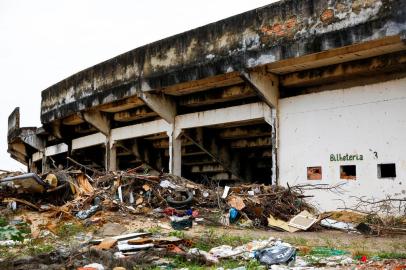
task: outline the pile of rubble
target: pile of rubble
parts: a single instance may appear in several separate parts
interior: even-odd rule
[[[82,167],[78,169],[55,170],[45,174],[6,172],[0,175],[0,201],[3,209],[14,211],[29,209],[43,216],[32,218],[26,217],[20,225],[0,225],[0,246],[12,246],[24,243],[24,231],[20,230],[22,224],[29,224],[29,232],[33,238],[42,237],[47,233],[57,235],[60,224],[79,224],[103,227],[110,218],[107,213],[117,213],[123,217],[134,216],[134,219],[152,219],[156,222],[167,221],[170,225],[169,229],[179,231],[191,228],[197,224],[226,227],[274,229],[291,233],[299,231],[318,230],[323,227],[368,234],[376,234],[377,223],[368,223],[364,215],[359,215],[359,220],[345,220],[342,216],[329,213],[319,214],[316,209],[306,202],[303,187],[295,186],[288,188],[255,184],[243,184],[231,186],[207,185],[199,184],[177,176],[169,174],[148,172],[144,167],[138,167],[130,170],[105,173]],[[72,269],[98,261],[91,269],[105,269],[98,266],[126,265],[130,267],[152,263],[160,265],[168,264],[164,259],[173,256],[195,261],[202,265],[216,265],[223,259],[254,260],[264,265],[293,265],[306,266],[306,263],[295,257],[298,249],[276,238],[252,241],[239,246],[221,245],[205,250],[198,248],[190,239],[135,230],[124,234],[115,226],[112,235],[103,237],[83,236],[82,247],[71,251],[69,256],[58,254],[60,262]],[[353,262],[348,254],[329,250],[332,256],[321,261],[327,265],[347,265]],[[406,226],[398,228],[397,233],[403,233]],[[20,261],[13,261],[13,267],[19,266]],[[110,257],[109,263],[100,259]]]
[[[301,213],[309,216],[316,211],[304,199],[304,195],[291,188],[287,189],[279,186],[270,186],[257,184],[220,187],[210,187],[192,182],[184,178],[169,174],[150,175],[144,173],[144,168],[140,167],[131,170],[106,173],[94,172],[90,177],[85,171],[77,170],[59,170],[39,176],[33,173],[14,175],[8,175],[1,180],[1,187],[0,199],[12,208],[19,204],[41,211],[52,210],[64,215],[71,215],[83,220],[91,216],[102,209],[114,211],[118,210],[134,214],[144,214],[151,211],[159,212],[172,211],[172,219],[179,221],[184,220],[176,210],[183,209],[189,211],[192,218],[197,216],[197,210],[202,208],[217,209],[225,214],[218,221],[224,225],[238,222],[257,227],[265,227],[276,221],[281,222],[288,221],[293,217]]]

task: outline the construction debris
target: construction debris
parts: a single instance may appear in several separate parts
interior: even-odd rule
[[[284,187],[253,184],[221,187],[208,186],[192,182],[184,178],[168,174],[147,174],[131,170],[105,173],[97,172],[90,176],[77,169],[70,168],[66,170],[57,170],[43,175],[7,173],[5,182],[0,180],[0,199],[4,207],[13,203],[13,209],[33,212],[24,212],[21,224],[27,224],[29,229],[22,229],[21,225],[0,227],[0,246],[20,247],[30,234],[31,239],[39,239],[43,237],[56,237],[62,233],[69,234],[69,229],[79,225],[99,228],[92,234],[78,236],[82,245],[88,245],[89,249],[97,257],[88,257],[93,260],[77,265],[75,269],[85,269],[91,267],[98,269],[113,269],[113,265],[94,259],[107,251],[109,257],[123,265],[121,260],[131,260],[135,265],[154,262],[154,265],[171,265],[170,256],[180,256],[186,260],[192,260],[204,265],[220,264],[224,260],[232,259],[244,261],[253,260],[268,267],[273,267],[309,266],[308,260],[330,266],[340,266],[354,263],[353,259],[345,252],[320,248],[307,251],[306,255],[298,258],[297,248],[276,238],[251,241],[239,246],[219,245],[206,250],[195,246],[193,240],[184,237],[183,231],[192,229],[198,225],[209,225],[240,228],[244,229],[253,227],[265,229],[271,228],[292,233],[300,231],[317,230],[322,227],[371,235],[386,233],[401,233],[405,227],[397,220],[396,227],[383,227],[388,222],[381,218],[362,215],[347,218],[351,213],[341,214],[331,213],[319,214],[306,200],[301,187]],[[115,213],[119,216],[154,220],[156,227],[145,231],[132,230],[125,226],[120,219],[110,220],[108,213]],[[181,237],[158,233],[161,229],[175,233]],[[75,251],[75,256],[86,258],[85,251]],[[35,213],[36,217],[27,213]],[[42,188],[40,193],[38,183]]]

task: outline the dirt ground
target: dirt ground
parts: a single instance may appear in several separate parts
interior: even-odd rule
[[[386,236],[370,236],[333,230],[304,231],[293,233],[276,231],[268,228],[258,229],[231,226],[227,227],[215,225],[204,217],[200,223],[194,223],[193,227],[187,230],[175,231],[171,228],[169,220],[165,217],[153,214],[137,215],[126,214],[118,211],[114,212],[102,211],[97,213],[86,222],[68,221],[61,222],[58,226],[63,227],[64,231],[54,227],[56,234],[52,233],[43,234],[47,231],[47,221],[38,212],[30,211],[24,211],[15,216],[19,218],[25,217],[29,219],[31,225],[41,229],[37,236],[40,240],[35,244],[28,244],[28,248],[24,245],[7,250],[3,248],[3,252],[13,250],[14,254],[9,259],[5,259],[5,253],[0,256],[0,269],[26,269],[27,264],[32,269],[75,269],[103,257],[102,262],[106,265],[113,265],[113,251],[107,251],[103,253],[91,254],[87,251],[90,247],[87,243],[89,239],[139,231],[149,232],[155,235],[170,235],[192,240],[199,247],[206,241],[211,241],[211,246],[227,245],[238,246],[257,239],[268,239],[273,236],[298,248],[300,257],[314,247],[323,247],[346,251],[354,258],[365,255],[368,259],[376,257],[395,259],[391,263],[398,265],[406,264],[406,235]],[[83,250],[86,256],[71,255],[79,250]],[[65,268],[61,268],[67,261],[72,266]],[[125,269],[138,269],[133,267],[134,263]],[[207,269],[192,267],[187,269]],[[75,224],[71,230],[69,224]],[[395,269],[390,267],[380,269]],[[258,269],[254,267],[245,269]],[[314,269],[326,269],[324,268],[310,268]],[[225,267],[223,269],[235,269]],[[350,267],[345,269],[355,269]]]

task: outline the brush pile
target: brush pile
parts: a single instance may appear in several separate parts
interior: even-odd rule
[[[101,210],[123,211],[134,214],[145,214],[157,208],[164,209],[170,207],[178,209],[197,209],[201,208],[216,209],[226,212],[231,208],[237,209],[245,218],[256,220],[256,226],[267,226],[267,217],[272,216],[286,221],[297,214],[304,210],[311,212],[316,211],[304,201],[304,195],[292,188],[285,188],[278,186],[271,186],[254,184],[246,185],[236,185],[232,187],[209,186],[196,183],[181,177],[169,174],[146,174],[144,168],[139,167],[131,170],[104,173],[92,170],[92,176],[87,175],[88,170],[71,169],[67,170],[58,170],[42,175],[7,174],[0,182],[1,200],[4,202],[17,201],[21,204],[35,209],[57,209],[61,214],[79,216],[84,219]],[[17,179],[13,178],[17,175]]]

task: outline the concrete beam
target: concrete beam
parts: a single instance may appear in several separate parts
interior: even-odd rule
[[[182,162],[182,165],[185,166],[205,165],[212,165],[216,163],[217,163],[213,158],[209,157],[191,156],[189,156],[186,160]]]
[[[109,136],[110,132],[110,120],[107,115],[99,111],[85,111],[87,112],[82,112],[81,115],[82,119],[94,127],[100,132],[104,134],[105,136]]]
[[[267,105],[262,102],[254,103],[225,108],[193,113],[181,115],[176,116],[175,121],[175,126],[179,129],[183,129],[215,125],[224,124],[254,120],[264,119],[264,115],[269,109]]]
[[[72,140],[72,150],[74,150],[88,147],[103,144],[105,144],[106,140],[106,136],[103,134],[99,132],[100,133],[97,133],[82,137]]]
[[[176,102],[170,97],[162,93],[155,94],[140,90],[141,91],[137,91],[137,94],[140,99],[144,101],[147,106],[155,112],[168,123],[173,124],[174,120],[177,113]]]
[[[229,128],[222,130],[219,133],[219,137],[222,139],[237,139],[259,137],[267,136],[271,136],[272,135],[272,131],[268,124],[264,124],[266,125],[256,126],[253,127],[251,126]]]
[[[87,134],[97,132],[99,131],[91,125],[87,123],[83,123],[75,126],[74,127],[74,132],[80,134]]]
[[[32,161],[35,162],[36,162],[42,159],[43,157],[43,153],[41,152],[35,152],[32,156]]]
[[[255,96],[256,94],[250,86],[246,85],[237,85],[229,87],[216,89],[205,92],[198,93],[191,95],[180,97],[179,104],[181,106],[192,107],[206,105],[235,100],[247,98]]]
[[[68,151],[68,145],[64,143],[62,143],[55,145],[46,147],[45,150],[45,156],[53,156],[59,154],[64,153]]]
[[[263,68],[258,68],[253,71],[246,72],[242,72],[241,75],[242,79],[248,83],[257,93],[263,101],[267,103],[270,107],[275,108],[277,107],[279,95],[279,80],[277,76],[268,72]]]
[[[367,41],[354,44],[350,46],[345,46],[336,48],[332,48],[320,52],[302,56],[300,57],[293,57],[279,61],[276,61],[267,65],[267,70],[275,74],[286,74],[303,70],[307,70],[340,63],[362,59],[404,50],[406,49],[406,45],[402,39],[401,35],[396,35],[392,36],[387,36],[383,38],[372,40],[365,39]]]
[[[144,123],[138,124],[117,128],[111,130],[111,136],[112,140],[117,141],[133,138],[136,138],[155,134],[157,133],[166,132],[171,129],[171,125],[169,125],[165,120],[161,119],[160,120],[156,120]]]
[[[95,107],[95,109],[103,112],[114,113],[131,109],[141,106],[145,105],[143,101],[137,97],[133,96],[128,98],[119,100],[109,103],[105,104]]]
[[[224,172],[225,169],[220,165],[195,165],[190,168],[191,173],[215,173]]]
[[[390,54],[340,64],[303,71],[296,72],[281,76],[280,79],[281,86],[285,88],[290,88],[311,86],[332,83],[364,76],[365,77],[370,77],[383,72],[389,72],[406,71],[406,51]]]
[[[148,107],[146,106],[142,106],[144,107],[140,107],[128,110],[115,113],[114,114],[113,119],[116,121],[121,122],[125,122],[137,120],[155,116],[157,115],[157,113],[153,111]]]
[[[272,140],[270,135],[269,137],[265,137],[250,139],[242,139],[230,142],[230,147],[233,148],[250,148],[267,147],[272,146]]]
[[[62,120],[62,124],[67,125],[77,125],[83,123],[84,123],[84,121],[80,115],[77,114],[73,114],[67,117]]]

